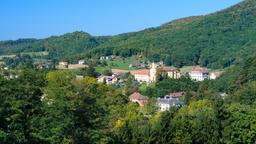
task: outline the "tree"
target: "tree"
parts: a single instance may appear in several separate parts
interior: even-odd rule
[[[44,75],[42,72],[28,69],[21,71],[17,79],[11,80],[5,80],[1,78],[0,97],[1,101],[0,108],[1,115],[0,117],[1,121],[0,128],[0,143],[41,143],[46,142],[38,136],[35,125],[38,114],[42,112],[41,107],[42,103],[41,102],[41,98],[43,94],[41,87],[43,87],[45,83],[44,80]]]
[[[174,128],[175,136],[173,140],[174,143],[219,143],[220,134],[218,132],[219,126],[218,122],[217,115],[213,107],[208,100],[200,100],[196,102],[193,102],[189,105],[182,108],[180,110],[174,118],[172,125]]]
[[[255,103],[256,99],[256,82],[254,81],[252,82],[250,82],[241,87],[241,89],[238,89],[234,94],[229,97],[230,100],[234,102],[240,102],[242,104],[246,104],[251,105]]]
[[[222,122],[223,128],[223,143],[255,143],[256,135],[255,130],[256,132],[256,120],[255,115],[256,117],[256,111],[255,107],[251,107],[246,105],[243,105],[236,103],[232,104],[225,107],[225,113],[226,119]]]

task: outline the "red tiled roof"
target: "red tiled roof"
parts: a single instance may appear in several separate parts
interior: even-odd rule
[[[198,67],[193,67],[191,71],[189,72],[192,73],[209,73],[209,70],[206,68],[200,67],[196,66]]]
[[[103,76],[108,79],[108,78],[111,79],[114,77],[112,76]]]
[[[172,93],[168,94],[168,96],[175,97],[182,97],[184,94],[184,92],[174,92],[176,93]]]
[[[173,71],[177,70],[177,68],[172,66],[162,66],[157,69],[159,69],[165,71]]]
[[[115,77],[111,76],[100,75],[99,78],[102,78],[111,79]]]
[[[150,75],[150,70],[137,70],[132,72],[133,74],[142,75]]]
[[[220,77],[220,76],[223,72],[224,71],[220,71],[218,72],[213,72],[212,74],[216,76],[216,77]]]
[[[130,96],[129,98],[133,100],[148,100],[148,97],[144,96],[137,92],[135,92],[131,95]]]

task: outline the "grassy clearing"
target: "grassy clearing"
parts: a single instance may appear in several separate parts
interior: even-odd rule
[[[96,71],[100,73],[102,73],[104,70],[109,69],[113,69],[128,70],[134,70],[133,68],[129,68],[130,63],[131,64],[135,64],[140,63],[146,60],[142,59],[144,58],[140,58],[137,56],[131,56],[133,57],[125,58],[118,58],[111,60],[106,60],[107,64],[107,66],[105,67],[100,66],[96,67]]]
[[[32,57],[39,57],[43,56],[47,56],[50,54],[47,52],[24,52],[20,54],[23,55],[28,55]]]

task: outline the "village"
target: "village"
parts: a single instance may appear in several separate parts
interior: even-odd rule
[[[153,83],[157,82],[160,77],[164,78],[173,79],[179,79],[182,77],[188,77],[192,80],[196,82],[200,82],[206,80],[214,80],[219,77],[220,77],[223,71],[211,71],[210,69],[198,66],[192,66],[188,72],[182,72],[180,69],[173,66],[165,66],[161,60],[160,62],[155,62],[147,64],[143,63],[135,64],[129,64],[129,68],[135,68],[135,70],[112,69],[109,75],[100,74],[97,76],[97,80],[99,83],[103,83],[107,85],[114,85],[120,87],[124,87],[127,80],[126,78],[122,78],[122,75],[129,74],[133,76],[135,81],[140,84],[144,84],[149,85]],[[185,92],[181,91],[171,92],[163,97],[158,97],[155,104],[156,108],[160,111],[164,111],[168,110],[172,107],[180,108],[185,104],[182,99],[184,100]],[[141,107],[145,107],[149,101],[149,97],[142,95],[140,92],[136,91],[129,96],[129,100],[134,103],[136,103]],[[73,69],[75,65],[77,69],[80,68],[89,67],[86,65],[84,60],[79,60],[77,64],[68,64],[68,62],[59,62],[57,68],[62,69]],[[115,58],[115,56],[103,56],[99,58],[102,61],[110,60]],[[77,78],[82,78],[82,76],[77,75]]]
[[[99,83],[103,83],[107,85],[113,85],[121,88],[125,86],[125,82],[128,81],[127,77],[124,77],[124,75],[131,75],[135,81],[139,84],[143,84],[148,85],[155,83],[161,78],[166,79],[179,79],[182,77],[188,77],[192,80],[196,82],[207,80],[214,80],[219,77],[220,77],[223,71],[212,71],[206,68],[198,66],[192,66],[189,70],[184,72],[180,69],[173,66],[166,66],[161,60],[160,62],[144,63],[146,62],[138,63],[129,63],[127,70],[121,69],[112,69],[106,76],[102,73],[98,73],[96,77]],[[172,92],[162,97],[158,97],[155,104],[156,108],[160,111],[164,111],[168,110],[173,106],[178,108],[184,105],[183,99],[184,99],[185,92],[181,91]],[[70,63],[66,61],[59,61],[55,67],[56,69],[65,70],[82,70],[90,67],[89,66],[84,59],[80,59],[75,63]],[[136,103],[141,107],[145,107],[148,103],[149,97],[142,95],[139,91],[135,91],[129,96],[129,100],[134,103]],[[39,69],[47,69],[51,66],[49,63],[41,62],[43,63],[37,62],[32,63]],[[116,58],[116,56],[102,56],[98,59],[101,61],[107,61],[112,60]],[[0,57],[1,59],[10,58],[15,58],[17,55],[4,55]],[[8,76],[4,76],[8,79],[18,78],[16,74],[11,74]],[[76,77],[77,79],[81,79],[85,76],[77,74]],[[8,65],[3,69],[8,71]],[[1,61],[1,65],[5,64]]]
[[[188,73],[181,73],[180,69],[177,68],[172,66],[165,66],[162,61],[157,63],[151,63],[150,65],[150,69],[142,69],[130,71],[128,72],[132,75],[133,75],[135,80],[140,83],[144,83],[148,85],[148,84],[153,83],[157,81],[157,77],[162,76],[166,78],[174,79],[178,79],[184,76],[188,75],[192,80],[200,82],[200,81],[207,80],[213,80],[217,78],[221,75],[222,71],[214,72],[210,72],[209,69],[197,66],[193,67]],[[178,91],[180,92],[169,93],[169,94],[164,96],[164,98],[157,98],[156,105],[157,109],[161,110],[159,111],[164,111],[168,110],[173,106],[178,107],[182,107],[184,104],[181,99],[182,99],[186,93]],[[103,82],[110,85],[113,84],[117,83],[123,79],[119,79],[120,74],[125,73],[122,71],[115,70],[112,76],[110,76],[100,75],[98,78],[98,82]],[[137,103],[140,107],[143,107],[147,105],[149,98],[146,96],[144,96],[138,92],[134,92],[129,98],[131,102]]]

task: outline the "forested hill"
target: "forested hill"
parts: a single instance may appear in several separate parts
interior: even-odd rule
[[[38,39],[40,40],[32,39],[22,39],[15,41],[4,41],[0,42],[0,54],[16,54],[22,52],[29,52],[48,51],[49,53],[49,58],[52,59],[62,60],[63,59],[70,59],[88,50],[100,45],[101,44],[108,38],[106,37],[94,37],[84,32],[74,32],[72,33],[68,33],[64,35],[60,36],[54,36],[44,39]]]
[[[97,49],[93,49],[93,53],[99,53],[113,52],[113,54],[130,55],[136,53],[141,53],[154,60],[165,59],[167,63],[173,64],[179,66],[186,65],[199,64],[210,67],[215,68],[225,67],[248,56],[255,51],[256,37],[255,38],[256,30],[256,0],[246,0],[230,8],[209,15],[178,20],[172,22],[161,26],[157,28],[149,29],[136,33],[123,34],[115,37],[112,37],[110,41],[103,45],[100,45]]]
[[[164,60],[165,64],[178,66],[189,65],[195,65],[199,64],[203,66],[214,68],[218,68],[227,67],[232,64],[238,62],[254,53],[256,45],[256,0],[246,0],[236,5],[224,10],[204,16],[192,17],[176,20],[155,28],[150,28],[139,32],[127,33],[109,37],[93,37],[86,33],[77,32],[58,37],[53,37],[42,40],[32,40],[31,42],[23,43],[18,43],[11,45],[7,42],[7,44],[4,42],[0,43],[0,51],[2,54],[7,52],[32,51],[46,50],[50,52],[50,57],[58,59],[74,57],[82,53],[86,56],[98,57],[102,55],[110,55],[112,54],[126,57],[137,54],[141,54],[153,61]]]

